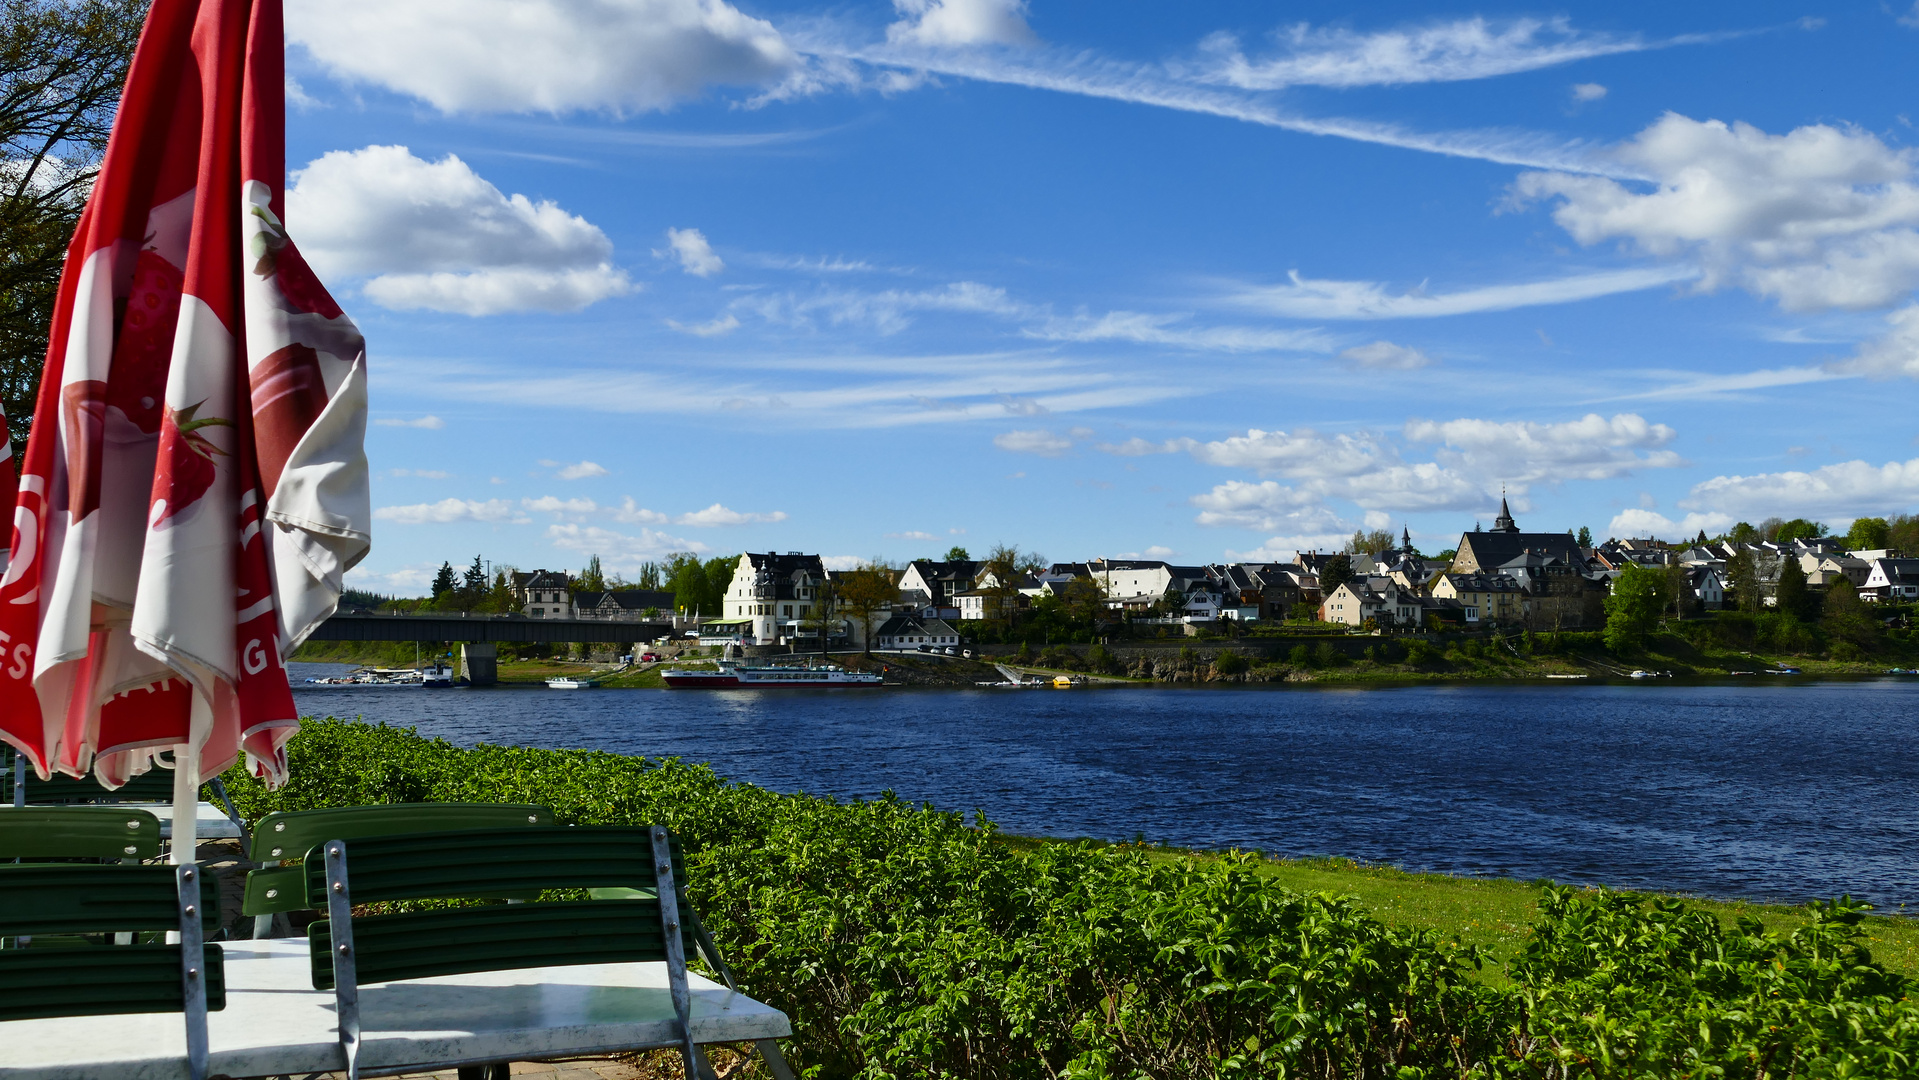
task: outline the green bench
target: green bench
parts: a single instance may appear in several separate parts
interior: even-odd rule
[[[203,945],[203,936],[217,922],[218,902],[216,883],[196,865],[17,864],[0,866],[0,936],[20,939],[40,935],[103,935],[173,930],[180,934],[180,944],[143,944],[112,947],[40,947],[0,950],[0,1022],[45,1018],[175,1012],[183,1013],[188,1074],[194,1080],[207,1077],[207,1012],[226,1008],[223,957],[219,945]],[[125,849],[124,835],[108,839]],[[157,845],[157,820],[153,821],[152,842]],[[84,835],[85,826],[68,827]],[[8,814],[33,813],[13,808]]]
[[[264,866],[247,874],[242,913],[255,918],[255,938],[268,937],[273,916],[308,909],[300,863],[310,848],[328,839],[352,840],[397,834],[474,829],[552,826],[554,817],[550,808],[529,804],[407,803],[343,807],[267,814],[254,830],[249,859]]]
[[[308,851],[303,861],[305,902],[328,913],[309,928],[313,985],[334,991],[350,1080],[357,1080],[358,988],[362,982],[391,982],[449,975],[580,964],[665,962],[670,1001],[678,1021],[677,1043],[688,1077],[711,1077],[712,1069],[694,1041],[686,958],[694,947],[707,951],[684,890],[685,868],[678,844],[663,827],[580,826],[495,829],[329,840]],[[541,893],[547,890],[590,890],[606,898],[479,905],[376,915],[353,915],[353,905]],[[776,1078],[792,1078],[772,1039],[757,1042]],[[506,1063],[466,1063],[462,1077],[505,1076]],[[730,989],[737,989],[723,964],[715,963]]]

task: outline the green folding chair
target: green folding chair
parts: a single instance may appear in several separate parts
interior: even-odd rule
[[[242,912],[255,918],[254,938],[270,937],[272,919],[277,914],[308,909],[300,863],[309,849],[328,839],[356,839],[397,834],[490,828],[550,827],[554,820],[552,809],[532,804],[400,803],[270,813],[260,821],[253,834],[250,859],[266,865],[247,874]]]
[[[664,962],[679,1030],[676,1043],[689,1077],[712,1077],[712,1069],[693,1040],[686,956],[697,944],[690,923],[682,853],[665,827],[584,826],[470,831],[328,841],[309,850],[303,863],[306,901],[328,913],[309,928],[313,985],[333,990],[349,1080],[357,1080],[359,1036],[358,987],[362,982],[391,982],[438,976],[579,964]],[[468,898],[553,889],[631,889],[641,893],[624,898],[486,905],[379,915],[353,915],[354,904],[411,900]],[[461,1069],[462,1079],[505,1077],[508,1062],[472,1062]],[[783,1079],[792,1076],[774,1046],[767,1061]],[[654,1044],[607,1050],[646,1050]]]
[[[94,858],[140,861],[159,855],[161,823],[154,814],[140,809],[84,805],[44,807],[0,807],[0,860],[22,860]]]
[[[180,945],[146,944],[117,947],[38,947],[0,951],[0,1022],[58,1017],[181,1012],[185,1022],[188,1072],[192,1080],[205,1080],[208,1055],[207,1012],[225,1008],[223,955],[219,945],[203,945],[204,935],[217,921],[218,897],[215,882],[196,865],[25,864],[0,866],[0,936],[83,935],[178,930]]]
[[[133,778],[119,788],[108,790],[91,777],[77,778],[58,773],[43,781],[29,771],[25,757],[10,747],[0,746],[0,806],[15,806],[139,803],[172,803],[174,774],[171,770],[156,768]],[[220,804],[227,818],[234,823],[243,838],[247,835],[246,825],[225,790],[218,776],[204,780],[201,788]]]

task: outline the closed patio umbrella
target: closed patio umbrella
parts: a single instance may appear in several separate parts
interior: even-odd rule
[[[282,658],[335,609],[345,573],[369,550],[370,508],[364,445],[366,374],[363,339],[300,257],[284,226],[284,51],[280,0],[154,0],[138,45],[101,169],[67,255],[15,508],[10,560],[0,584],[0,736],[20,750],[43,778],[57,771],[117,786],[171,752],[175,770],[174,861],[193,859],[198,782],[245,757],[253,772],[276,784],[286,775],[285,744],[298,722]]]

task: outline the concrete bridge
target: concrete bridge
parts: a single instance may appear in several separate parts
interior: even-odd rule
[[[461,643],[462,670],[472,685],[488,685],[497,681],[497,645],[501,643],[648,642],[674,632],[670,623],[600,620],[529,619],[522,615],[495,615],[446,612],[407,614],[339,613],[318,626],[309,641],[401,641]]]

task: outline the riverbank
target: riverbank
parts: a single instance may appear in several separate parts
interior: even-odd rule
[[[687,892],[748,992],[790,1016],[789,1060],[820,1075],[1022,1075],[1043,1064],[1048,1075],[1547,1075],[1565,1061],[1611,1061],[1606,1075],[1748,1075],[1753,1061],[1774,1062],[1767,1075],[1895,1075],[1919,1053],[1919,1004],[1906,990],[1896,926],[1844,905],[1749,908],[1760,917],[1727,923],[1740,907],[1512,882],[1453,879],[1330,862],[1273,863],[1250,855],[1002,837],[992,825],[891,797],[841,802],[727,782],[705,767],[594,751],[452,744],[396,728],[309,720],[289,746],[291,782],[271,793],[238,768],[225,778],[244,814],[393,801],[538,801],[565,824],[663,824],[678,832],[687,851]]]
[[[1850,660],[1792,653],[1702,649],[1674,632],[1650,635],[1643,651],[1619,657],[1607,652],[1592,633],[1559,635],[1424,637],[1323,636],[1313,643],[1207,640],[1185,643],[1134,643],[1110,646],[1050,646],[1040,650],[988,649],[974,660],[908,654],[835,652],[829,660],[856,670],[880,671],[895,685],[960,688],[1001,679],[996,662],[1030,673],[1098,676],[1103,685],[1411,684],[1485,681],[1571,683],[1631,680],[1636,670],[1651,678],[1705,679],[1852,678],[1883,675],[1891,668],[1919,668],[1919,657],[1904,647]],[[610,688],[665,688],[654,664],[615,673],[613,664],[545,658],[502,659],[498,671],[502,683],[538,682],[557,675],[591,675]],[[290,660],[410,667],[415,647],[409,642],[328,642],[304,644]],[[429,662],[437,655],[431,646],[419,654]],[[799,662],[807,654],[769,659]],[[691,661],[670,661],[670,666],[695,666]]]
[[[1490,985],[1507,985],[1506,964],[1533,941],[1540,901],[1551,883],[1415,872],[1341,858],[1261,859],[1253,865],[1255,872],[1288,889],[1307,894],[1328,893],[1352,898],[1361,909],[1383,922],[1426,930],[1486,949],[1492,962],[1473,975]],[[1864,940],[1876,961],[1891,970],[1919,979],[1919,918],[1891,912],[1864,919]],[[1770,929],[1789,931],[1807,926],[1811,910],[1804,905],[1769,904],[1644,892],[1712,914],[1729,930],[1742,919],[1757,919]],[[1147,845],[1115,845],[1136,848],[1154,861],[1215,860],[1220,853]],[[1004,836],[1000,840],[1014,850],[1029,851],[1065,841],[1047,838]],[[1071,843],[1099,843],[1080,839]]]

